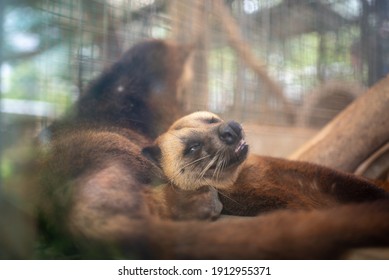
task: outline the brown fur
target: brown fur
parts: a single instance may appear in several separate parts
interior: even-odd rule
[[[238,136],[234,144],[229,145],[221,140],[220,128],[226,124],[217,116],[209,112],[197,112],[182,118],[174,123],[169,130],[158,138],[154,150],[159,150],[160,158],[153,157],[159,164],[169,181],[178,188],[187,189],[194,189],[205,186],[215,187],[219,191],[224,213],[235,215],[253,215],[277,209],[315,209],[326,208],[345,203],[376,200],[389,197],[387,192],[365,179],[321,166],[304,162],[251,155],[238,166],[224,170],[222,165],[209,176],[203,178],[198,175],[210,166],[209,162],[216,158],[215,167],[218,162],[235,157],[227,152],[221,156],[217,157],[218,152],[224,149],[234,150],[236,145],[240,144],[244,141],[243,134]],[[188,145],[192,145],[193,142],[201,144],[201,151],[193,156],[184,154]]]
[[[189,198],[188,193],[167,190],[162,193],[159,188],[151,188],[160,184],[160,171],[146,158],[141,153],[141,147],[151,144],[151,137],[161,129],[166,129],[168,124],[179,114],[177,97],[182,89],[181,83],[190,54],[190,47],[158,40],[151,40],[136,45],[116,63],[93,82],[76,105],[74,114],[56,122],[43,132],[40,138],[37,159],[27,179],[36,178],[27,192],[28,201],[35,197],[36,210],[41,220],[42,232],[46,238],[45,242],[59,244],[59,250],[79,251],[72,236],[98,236],[102,233],[94,225],[104,226],[108,219],[143,219],[154,216],[165,219],[169,218],[182,219],[205,218],[200,206],[198,213],[179,210],[204,200],[212,193],[203,190],[192,191]],[[216,201],[214,207],[221,209],[220,202]],[[64,242],[57,241],[65,236]],[[184,218],[183,213],[189,213]],[[181,203],[187,200],[186,204]]]
[[[220,198],[223,204],[226,213],[238,215],[252,215],[277,209],[319,209],[347,203],[370,201],[386,198],[388,198],[388,193],[371,182],[356,176],[305,162],[291,161],[275,158],[252,155],[248,159],[233,188],[221,192]]]
[[[351,248],[389,245],[389,205],[387,201],[341,206],[331,209],[293,212],[284,210],[255,217],[243,217],[229,218],[213,221],[175,221],[159,217],[160,214],[169,216],[169,204],[158,204],[161,189],[152,186],[160,184],[158,170],[141,152],[141,147],[151,145],[151,138],[162,130],[166,130],[171,117],[166,111],[173,111],[177,103],[173,96],[178,96],[178,86],[186,56],[186,47],[158,40],[141,43],[133,48],[95,81],[79,102],[73,115],[56,123],[41,134],[40,154],[34,158],[34,162],[27,177],[28,199],[35,201],[34,208],[40,219],[41,258],[172,258],[199,259],[222,258],[234,259],[263,258],[334,258]],[[194,194],[174,192],[170,185],[170,195],[162,197],[186,210]],[[214,192],[200,189],[199,196],[208,199]],[[118,91],[119,85],[124,85],[124,90]],[[203,217],[201,212],[193,218]]]

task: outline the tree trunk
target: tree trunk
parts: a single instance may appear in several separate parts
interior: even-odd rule
[[[353,172],[367,159],[389,141],[389,75],[375,85],[351,104],[326,126],[310,141],[289,157],[290,159],[308,161],[349,172]]]

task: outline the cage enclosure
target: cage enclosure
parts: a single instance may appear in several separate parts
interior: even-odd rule
[[[192,62],[192,78],[180,100],[185,112],[208,110],[216,113],[227,119],[234,119],[244,124],[253,153],[286,157],[313,136],[326,124],[371,86],[386,75],[389,70],[389,1],[343,0],[217,0],[213,1],[197,0],[190,1],[170,0],[27,0],[10,1],[3,0],[0,4],[0,160],[0,183],[15,174],[27,153],[25,143],[37,136],[47,125],[70,110],[90,81],[119,58],[124,51],[140,40],[150,38],[163,38],[193,45],[195,50]]]

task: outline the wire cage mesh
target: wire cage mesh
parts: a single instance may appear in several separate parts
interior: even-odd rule
[[[147,38],[166,38],[195,45],[194,74],[193,83],[183,98],[183,106],[187,112],[198,110],[211,110],[227,118],[234,118],[244,123],[288,128],[299,127],[320,128],[357,97],[368,87],[388,72],[388,1],[336,0],[303,1],[299,0],[227,0],[223,1],[135,0],[21,0],[17,1],[2,1],[1,18],[1,87],[2,135],[8,135],[1,140],[3,149],[18,141],[21,131],[36,132],[52,120],[62,115],[77,99],[89,81],[118,58],[123,51],[139,40]]]
[[[163,38],[194,44],[193,81],[182,99],[185,111],[211,110],[227,118],[233,118],[244,123],[246,131],[256,140],[251,144],[251,151],[279,156],[284,156],[304,142],[365,90],[389,72],[389,1],[373,0],[196,0],[190,1],[170,0],[0,0],[0,208],[1,248],[11,248],[12,255],[5,255],[0,249],[0,258],[25,255],[23,243],[32,242],[31,228],[24,221],[19,208],[9,204],[11,192],[3,182],[15,175],[28,152],[25,145],[53,120],[62,116],[80,96],[90,80],[119,58],[126,49],[141,39],[152,38]]]

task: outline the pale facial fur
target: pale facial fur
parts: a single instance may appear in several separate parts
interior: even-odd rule
[[[236,180],[247,156],[248,150],[248,146],[243,137],[243,131],[240,125],[235,122],[225,122],[216,115],[209,112],[196,112],[180,119],[173,124],[166,133],[157,138],[156,145],[159,149],[160,154],[159,159],[159,164],[168,180],[177,187],[187,190],[191,190],[199,188],[203,186],[211,186],[218,189],[226,189],[232,186]]]

